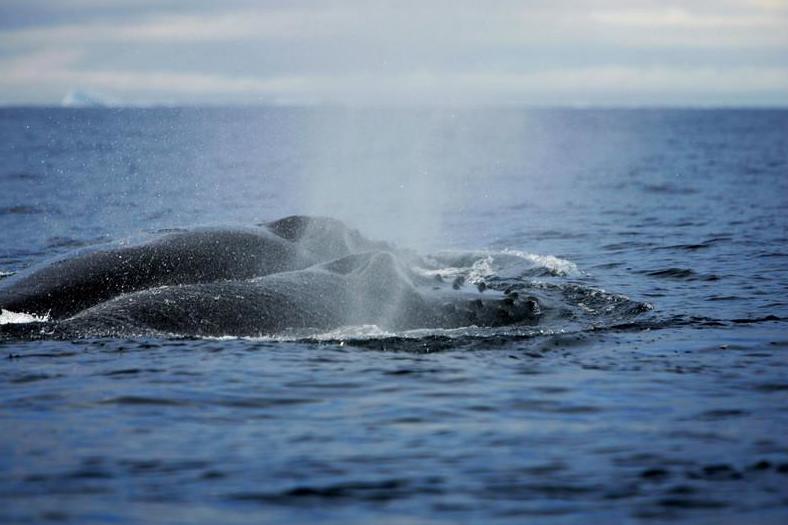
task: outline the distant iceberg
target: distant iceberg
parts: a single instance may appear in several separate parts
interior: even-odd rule
[[[102,107],[115,106],[117,105],[117,101],[109,97],[94,92],[76,89],[72,89],[63,97],[61,104],[64,107]]]

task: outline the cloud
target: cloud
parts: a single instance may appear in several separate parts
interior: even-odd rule
[[[311,11],[296,9],[277,9],[273,10],[248,10],[229,12],[179,15],[171,13],[151,16],[141,20],[108,23],[95,21],[49,27],[23,28],[0,33],[0,42],[7,46],[25,46],[47,44],[95,44],[103,42],[141,43],[161,43],[210,41],[214,42],[277,39],[298,39],[334,36],[355,22],[350,12],[331,9]]]
[[[0,100],[56,101],[71,88],[103,90],[122,100],[245,102],[285,100],[372,103],[426,102],[559,104],[580,101],[608,104],[623,100],[634,103],[703,102],[705,92],[714,103],[733,103],[744,99],[788,103],[785,79],[788,63],[788,9],[785,2],[773,0],[703,0],[681,5],[650,0],[597,0],[577,3],[564,0],[499,1],[489,4],[468,1],[385,2],[235,1],[225,8],[209,2],[147,2],[79,0],[86,6],[65,21],[20,25],[0,31]],[[32,4],[43,13],[56,11],[58,3],[37,0]]]
[[[568,8],[562,3],[536,3],[509,9],[495,9],[485,5],[461,2],[436,10],[436,3],[414,4],[404,9],[397,4],[372,2],[338,6],[328,3],[305,7],[262,7],[224,10],[220,12],[156,13],[145,12],[144,16],[128,19],[99,20],[50,26],[20,28],[0,32],[0,42],[5,47],[24,46],[97,44],[103,42],[140,43],[206,42],[257,42],[269,40],[287,40],[292,41],[322,39],[352,40],[361,43],[396,42],[407,48],[428,44],[445,46],[470,42],[499,43],[534,43],[556,41],[580,43],[595,40],[624,41],[629,45],[678,45],[721,46],[729,45],[788,46],[788,14],[774,8],[743,9],[714,10],[652,5],[642,2],[621,3],[591,2]]]
[[[32,84],[41,83],[55,87],[57,93],[64,93],[72,87],[76,86],[117,95],[127,93],[142,95],[146,101],[161,100],[161,94],[172,96],[217,95],[250,95],[258,97],[276,98],[292,92],[304,92],[303,87],[307,80],[297,77],[282,77],[264,78],[229,76],[196,72],[190,73],[163,71],[139,71],[118,69],[98,70],[86,70],[74,68],[74,64],[79,61],[82,53],[71,51],[48,51],[29,55],[10,61],[0,62],[0,67],[5,73],[0,79],[0,89],[21,88]]]
[[[753,12],[741,13],[736,11],[725,13],[694,12],[680,7],[660,7],[647,9],[625,9],[590,12],[589,21],[596,25],[611,38],[634,45],[646,46],[650,45],[730,48],[735,47],[781,47],[788,46],[788,17],[777,16],[773,13]]]
[[[120,99],[150,102],[201,101],[231,102],[258,101],[273,103],[332,103],[366,105],[422,103],[437,104],[541,104],[590,103],[610,105],[649,104],[656,94],[673,101],[683,96],[695,104],[715,104],[727,97],[740,97],[749,94],[773,95],[788,92],[788,70],[780,68],[730,68],[632,67],[610,66],[549,69],[527,73],[514,73],[482,71],[445,74],[433,74],[428,71],[374,75],[363,73],[349,74],[315,74],[260,76],[225,75],[197,72],[141,71],[119,69],[83,70],[72,67],[80,58],[80,54],[70,51],[47,51],[0,63],[0,68],[6,72],[0,79],[0,90],[21,89],[37,82],[52,86],[60,95],[75,86],[105,93]]]

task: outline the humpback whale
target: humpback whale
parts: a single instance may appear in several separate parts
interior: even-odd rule
[[[64,258],[5,282],[0,290],[0,308],[49,318],[36,329],[56,337],[121,336],[168,334],[195,336],[258,336],[368,324],[391,330],[477,326],[496,326],[535,322],[542,313],[539,298],[519,295],[515,291],[482,293],[483,289],[468,289],[413,271],[414,255],[397,249],[383,242],[372,241],[333,218],[293,216],[247,229],[205,229],[170,233],[138,245],[99,250]],[[37,328],[11,329],[4,326],[6,334]]]

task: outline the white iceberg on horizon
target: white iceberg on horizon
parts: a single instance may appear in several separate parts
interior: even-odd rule
[[[61,102],[62,107],[107,107],[117,105],[117,101],[107,96],[89,91],[77,89],[71,89],[64,97]]]

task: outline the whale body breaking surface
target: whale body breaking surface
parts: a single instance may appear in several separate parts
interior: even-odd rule
[[[293,216],[246,229],[206,229],[170,232],[142,244],[91,251],[68,257],[0,282],[0,306],[7,323],[0,323],[0,338],[64,338],[163,335],[167,336],[308,337],[349,326],[373,326],[388,333],[469,328],[564,328],[571,323],[595,324],[603,320],[618,321],[638,315],[651,307],[623,297],[570,283],[556,284],[533,280],[534,276],[565,273],[572,263],[511,252],[450,252],[422,255],[369,239],[333,218]]]

